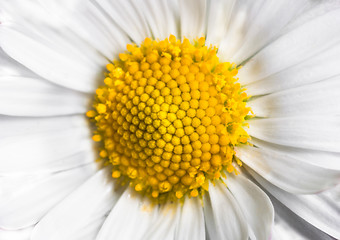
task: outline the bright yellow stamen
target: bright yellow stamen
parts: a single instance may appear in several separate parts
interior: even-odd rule
[[[93,140],[102,143],[99,157],[113,166],[112,177],[125,181],[129,178],[129,185],[137,191],[147,195],[157,201],[181,199],[185,196],[194,197],[201,196],[209,188],[209,182],[221,179],[225,172],[237,172],[232,163],[242,164],[234,155],[234,146],[247,143],[249,137],[243,128],[245,119],[251,109],[246,106],[247,96],[235,77],[238,71],[235,64],[219,62],[216,48],[205,46],[205,38],[200,38],[191,44],[187,38],[182,42],[171,35],[168,40],[160,41],[146,38],[140,46],[129,44],[126,52],[119,54],[119,60],[108,64],[103,86],[97,89],[93,108],[85,114],[94,121],[97,127]]]

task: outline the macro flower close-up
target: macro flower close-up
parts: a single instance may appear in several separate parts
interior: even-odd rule
[[[340,0],[60,0],[0,0],[0,240],[199,240],[340,239]]]

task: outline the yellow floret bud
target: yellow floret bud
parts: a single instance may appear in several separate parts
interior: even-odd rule
[[[114,178],[119,178],[121,175],[120,171],[113,171],[112,176]]]
[[[98,104],[96,107],[98,113],[101,114],[106,112],[107,108],[105,104]]]
[[[138,184],[135,186],[135,190],[138,192],[143,190],[142,184]]]
[[[151,53],[149,54],[148,54],[146,58],[148,63],[152,64],[153,63],[157,61],[158,57],[155,53]]]
[[[102,140],[102,137],[99,135],[95,135],[92,137],[93,141],[98,142]]]
[[[178,199],[182,198],[183,196],[183,195],[182,191],[177,191],[175,194]]]
[[[86,115],[87,117],[92,118],[96,116],[96,112],[92,110],[91,110],[87,112]]]
[[[152,191],[152,196],[153,198],[157,198],[159,196],[159,192],[157,191]]]
[[[169,182],[165,181],[166,182],[163,182],[159,184],[159,188],[160,192],[166,192],[170,191],[172,186]]]
[[[192,178],[188,175],[186,175],[181,178],[181,182],[185,185],[188,186],[193,182],[193,178]]]
[[[197,189],[195,189],[191,191],[190,194],[191,197],[197,197],[198,196],[198,192]]]

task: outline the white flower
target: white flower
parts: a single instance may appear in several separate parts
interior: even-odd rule
[[[325,239],[340,238],[340,224],[339,187],[340,169],[340,27],[340,1],[284,0],[280,1],[186,0],[181,1],[163,0],[132,1],[116,0],[10,1],[0,0],[0,239],[62,240],[67,239],[212,239]],[[140,44],[146,37],[164,39],[171,35],[193,39],[205,35],[207,43],[218,47],[218,57],[222,60],[243,65],[237,76],[251,98],[248,103],[256,117],[249,120],[250,145],[235,147],[236,156],[243,161],[240,175],[228,174],[225,183],[210,184],[209,192],[203,196],[203,206],[197,198],[187,198],[183,204],[168,203],[150,207],[148,197],[142,198],[128,187],[115,189],[107,168],[98,169],[97,154],[91,139],[91,130],[85,114],[90,108],[95,89],[102,82],[105,65],[125,50],[126,44],[133,42]]]

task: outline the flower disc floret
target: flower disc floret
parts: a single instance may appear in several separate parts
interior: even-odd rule
[[[239,144],[246,144],[249,138],[243,127],[250,111],[246,104],[248,97],[237,80],[236,76],[238,69],[235,65],[227,62],[220,63],[216,54],[217,48],[205,46],[205,38],[200,38],[192,43],[186,38],[182,42],[171,35],[168,39],[162,41],[146,38],[140,46],[129,44],[125,53],[121,53],[118,60],[108,64],[104,85],[97,89],[93,106],[95,110],[90,110],[86,115],[95,122],[97,128],[92,139],[100,144],[100,158],[112,167],[112,177],[124,183],[128,182],[136,191],[147,195],[159,202],[167,200],[183,199],[184,196],[194,197],[201,196],[208,190],[209,183],[221,178],[227,172],[236,172],[235,164],[242,164],[235,156],[234,147]]]

